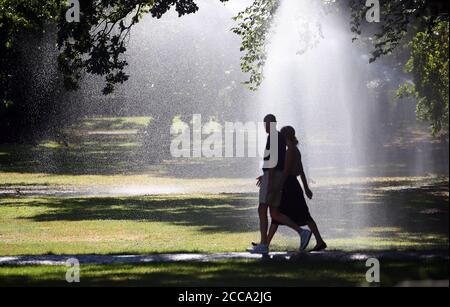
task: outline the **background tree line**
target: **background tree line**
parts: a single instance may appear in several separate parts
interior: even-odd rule
[[[67,23],[65,19],[67,4],[64,0],[0,0],[0,142],[32,139],[38,137],[40,131],[48,131],[66,122],[60,119],[67,107],[77,103],[69,93],[78,89],[82,79],[90,75],[101,77],[105,85],[98,91],[105,95],[112,94],[117,86],[128,81],[126,52],[129,36],[135,25],[147,14],[159,19],[173,7],[180,16],[196,13],[199,8],[195,0],[81,0],[81,23]],[[433,134],[448,134],[448,2],[439,0],[407,0],[381,1],[381,23],[372,25],[363,20],[367,9],[363,0],[324,1],[334,9],[350,13],[349,28],[360,41],[373,47],[371,61],[378,61],[382,58],[411,77],[411,81],[399,88],[398,96],[413,96],[417,104],[417,116],[430,123]],[[263,81],[267,34],[280,0],[255,0],[249,7],[235,17],[236,24],[233,31],[241,37],[241,70],[249,76],[244,84],[256,91]],[[56,64],[57,71],[50,70],[53,82],[45,85],[45,92],[29,95],[38,89],[29,70],[32,65],[25,60],[32,52],[31,46],[48,49],[48,58],[39,60]],[[171,114],[160,118],[159,122],[169,124]],[[105,102],[115,100],[106,95]],[[229,0],[217,0],[225,3]]]

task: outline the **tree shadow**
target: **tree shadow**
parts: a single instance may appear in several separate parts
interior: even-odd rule
[[[82,283],[69,285],[73,286],[91,285],[130,286],[231,286],[280,286],[319,285],[324,283],[328,285],[355,285],[353,275],[358,273],[358,267],[362,267],[362,264],[351,264],[346,267],[346,273],[341,267],[334,264],[308,264],[308,266],[294,263],[272,261],[268,263],[263,261],[229,261],[225,262],[202,263],[198,262],[188,263],[143,264],[127,265],[110,265],[106,271],[105,266],[93,265],[83,266]],[[64,275],[54,270],[41,271],[35,278],[21,274],[9,274],[2,283],[4,287],[18,284],[27,285],[44,285],[48,286],[61,285],[68,285],[64,279]]]
[[[351,238],[357,236],[366,236],[388,241],[393,239],[415,244],[439,244],[443,245],[448,244],[449,226],[448,181],[430,186],[404,187],[395,185],[391,187],[389,183],[380,183],[369,186],[336,187],[320,188],[315,190],[315,199],[308,203],[312,214],[326,238]],[[42,212],[33,216],[24,218],[38,222],[49,221],[116,220],[126,220],[148,222],[165,222],[183,226],[194,226],[205,232],[225,232],[234,233],[258,231],[257,200],[256,194],[219,194],[221,195],[189,196],[100,197],[54,197],[38,198],[27,206],[46,208]],[[18,206],[12,197],[2,202],[2,206]],[[287,233],[294,234],[289,230],[282,230]]]
[[[353,286],[370,285],[366,282],[364,273],[367,269],[363,262],[352,261],[344,264],[335,262],[309,262],[305,263],[280,261],[228,261],[222,262],[203,263],[199,262],[185,263],[141,264],[98,265],[83,265],[81,283],[77,284],[69,284],[64,279],[66,267],[59,267],[53,268],[33,266],[27,267],[28,271],[19,271],[20,267],[6,266],[10,273],[1,279],[1,286],[69,286],[73,287],[82,286],[134,286],[199,287],[203,286],[214,287],[232,286],[245,287],[288,287],[311,286]],[[404,280],[438,280],[445,279],[448,268],[448,261],[400,261],[383,262],[382,279],[382,286],[393,286]]]
[[[80,198],[73,197],[67,198],[41,198],[26,206],[46,208],[45,213],[23,218],[38,222],[51,221],[82,221],[105,220],[126,220],[148,222],[166,222],[181,226],[193,226],[200,227],[200,231],[207,232],[253,232],[257,227],[255,216],[256,212],[256,205],[254,201],[248,201],[248,195],[222,195],[206,197],[141,197],[125,198],[98,197]],[[13,201],[4,201],[1,206],[14,206],[18,204]]]
[[[438,244],[444,247],[448,246],[449,226],[448,180],[446,180],[429,186],[425,185],[411,186],[411,182],[405,181],[400,181],[393,183],[377,183],[364,186],[336,186],[317,191],[314,203],[310,206],[313,216],[317,217],[320,226],[328,237],[334,238],[366,236],[380,239],[381,244],[392,239],[409,243],[428,245]]]

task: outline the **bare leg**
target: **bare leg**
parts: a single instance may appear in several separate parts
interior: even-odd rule
[[[321,235],[317,226],[316,222],[311,218],[308,222],[307,224],[310,229],[313,233],[316,239],[317,243],[316,247],[318,247],[322,245],[326,245]]]
[[[261,239],[260,243],[263,244],[268,244],[267,232],[268,230],[268,215],[267,217],[268,206],[265,204],[260,204],[258,208],[258,211],[260,223],[260,229]]]
[[[299,232],[300,228],[300,226],[295,223],[287,216],[281,213],[280,212],[277,208],[270,208],[270,211],[272,219],[274,219],[291,228],[297,232]]]
[[[269,229],[268,238],[268,244],[270,245],[273,238],[278,229],[278,225],[272,223]]]
[[[318,244],[320,243],[324,243],[324,242],[323,238],[322,238],[316,223],[315,222],[312,218],[307,222],[307,225],[313,233],[315,237]]]

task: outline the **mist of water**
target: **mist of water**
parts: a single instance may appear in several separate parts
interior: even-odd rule
[[[379,226],[392,218],[391,209],[371,211],[371,204],[383,204],[384,200],[378,201],[369,195],[370,187],[327,185],[332,180],[351,177],[423,175],[440,167],[448,177],[448,146],[443,156],[440,152],[430,154],[431,146],[426,141],[418,148],[410,134],[402,135],[403,131],[409,131],[415,118],[414,103],[386,114],[380,106],[388,100],[375,95],[371,89],[379,83],[388,83],[396,88],[395,73],[392,67],[368,63],[368,47],[353,43],[346,12],[327,11],[321,1],[295,0],[282,0],[268,38],[267,59],[264,71],[265,80],[258,92],[252,93],[240,84],[248,78],[240,70],[240,38],[229,30],[236,25],[232,18],[251,1],[231,1],[224,6],[219,1],[199,0],[200,12],[180,18],[172,11],[157,20],[147,15],[132,31],[127,53],[129,81],[118,87],[112,96],[105,97],[100,94],[105,82],[100,78],[86,75],[78,92],[60,94],[60,99],[69,99],[74,105],[57,113],[73,113],[77,119],[85,115],[132,116],[155,116],[162,113],[168,122],[175,116],[185,116],[189,119],[195,113],[201,113],[203,118],[218,116],[227,121],[261,121],[267,113],[276,114],[280,126],[291,125],[296,128],[308,178],[312,181],[315,195],[310,205],[312,213],[328,237],[352,231],[361,236],[361,229],[372,226],[376,217]],[[160,194],[195,193],[257,193],[253,178],[260,173],[259,161],[240,163],[204,160],[194,162],[170,160],[166,176],[193,179],[196,190],[187,190],[180,184],[110,187],[110,194],[139,195],[149,193]],[[64,156],[66,149],[58,151],[59,156],[49,149],[47,158],[40,158],[39,172],[65,172],[65,168],[72,165],[70,172],[78,174],[98,174],[101,164],[108,174],[131,173],[130,169],[148,175],[146,164],[157,169],[152,175],[161,176],[160,166],[128,151],[124,154],[107,147],[101,147],[103,138],[99,138],[91,149],[72,156]],[[37,82],[32,84],[35,96],[45,99],[46,83],[57,75],[55,37],[55,33],[40,44],[48,45],[40,63],[34,54],[28,56]],[[214,187],[207,186],[198,191],[197,178],[218,178]],[[248,210],[249,220],[256,220],[255,210]],[[231,188],[226,185],[226,177],[238,178],[229,184]],[[93,164],[92,157],[101,162]],[[116,161],[121,168],[113,168]]]
[[[364,117],[368,115],[358,112],[372,101],[362,75],[367,68],[368,62],[358,54],[357,45],[352,43],[351,34],[348,28],[348,20],[333,12],[327,12],[320,1],[282,1],[274,21],[265,69],[265,79],[259,95],[260,105],[258,112],[260,117],[267,113],[275,113],[281,125],[291,125],[296,128],[301,148],[310,169],[314,169],[313,175],[322,175],[339,174],[343,176],[365,160],[360,148],[365,145],[361,136],[370,134],[364,130]]]
[[[447,156],[432,152],[431,142],[422,142],[421,147],[413,147],[410,135],[402,135],[402,130],[408,130],[414,121],[414,103],[395,109],[389,114],[383,113],[386,107],[380,107],[387,99],[374,95],[373,87],[383,83],[391,84],[394,89],[398,83],[394,68],[378,63],[368,64],[369,47],[352,42],[347,11],[338,12],[324,6],[322,1],[282,0],[268,40],[267,61],[264,72],[265,79],[259,91],[252,93],[240,84],[249,77],[240,71],[240,38],[229,30],[236,25],[232,18],[252,1],[231,1],[224,5],[217,1],[198,0],[200,9],[197,13],[179,18],[173,10],[157,20],[148,15],[133,28],[127,51],[129,81],[118,87],[112,96],[105,97],[100,94],[104,84],[101,78],[86,75],[78,92],[62,95],[60,99],[75,101],[59,113],[73,113],[75,118],[85,115],[136,116],[154,116],[162,113],[169,122],[172,117],[182,115],[190,119],[194,113],[200,113],[204,119],[214,116],[230,121],[261,121],[266,113],[277,114],[280,126],[291,124],[296,128],[307,171],[310,178],[380,175],[397,175],[400,169],[402,175],[422,175],[441,167],[448,175],[448,147]],[[174,171],[175,176],[194,178],[211,176],[220,177],[253,178],[259,171],[259,160],[244,167],[224,163],[219,167],[181,166]],[[30,57],[35,69],[37,83],[32,85],[35,90],[44,91],[44,86],[57,72],[55,38],[54,32],[45,42],[53,51],[44,53],[53,62],[45,65]],[[395,144],[397,139],[404,144],[405,150]],[[376,169],[366,170],[369,164],[376,165]],[[387,169],[378,168],[383,164],[388,165]],[[389,164],[401,165],[394,169]],[[44,99],[46,94],[36,93]],[[71,163],[62,159],[60,163]]]

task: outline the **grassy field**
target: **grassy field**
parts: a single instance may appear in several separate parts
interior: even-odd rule
[[[256,260],[232,260],[209,263],[168,263],[131,265],[127,264],[99,265],[82,265],[80,269],[80,284],[70,284],[65,281],[66,266],[9,266],[0,268],[0,285],[7,286],[21,285],[60,286],[176,286],[194,287],[199,286],[265,286],[282,287],[315,286],[395,286],[407,281],[430,280],[448,280],[448,262],[442,261],[387,261],[381,263],[381,276],[379,284],[368,284],[365,278],[366,268],[363,262],[350,262],[345,264],[332,262],[322,263],[261,262]]]
[[[120,182],[123,177],[134,183],[156,181],[161,182],[164,177],[184,179],[194,178],[242,178],[242,174],[250,174],[251,178],[259,164],[253,159],[208,159],[205,164],[205,159],[181,159],[161,161],[155,156],[155,149],[153,145],[147,146],[145,141],[147,136],[147,124],[152,121],[150,117],[96,117],[84,119],[62,131],[56,136],[37,141],[33,144],[0,144],[0,185],[11,182],[9,177],[17,177],[14,183],[31,184],[37,182],[45,184],[48,180],[52,184],[78,184],[91,183],[108,184]],[[217,173],[218,168],[222,170],[219,177]]]
[[[0,255],[43,254],[85,254],[179,252],[209,252],[244,251],[251,241],[257,240],[258,221],[256,213],[257,198],[251,194],[224,194],[220,195],[194,195],[115,197],[24,197],[2,198],[0,209]],[[444,196],[425,196],[422,189],[415,192],[384,192],[384,197],[369,205],[346,203],[330,205],[319,198],[312,209],[331,249],[355,250],[374,249],[448,249],[448,198]],[[295,250],[299,241],[292,231],[285,229],[274,240],[274,249]],[[326,216],[327,212],[333,215],[332,219]],[[398,215],[394,219],[386,214]],[[348,210],[352,210],[352,216],[347,215]],[[432,202],[424,202],[422,198],[426,198]],[[331,212],[340,207],[340,212]]]
[[[59,139],[43,140],[35,144],[0,144],[0,256],[54,254],[139,254],[177,252],[225,252],[242,251],[258,238],[257,197],[253,178],[243,179],[242,174],[250,175],[255,166],[242,160],[232,166],[230,161],[165,161],[155,164],[142,147],[142,134],[151,118],[96,118],[83,120]],[[448,175],[425,175],[421,176],[361,177],[320,178],[311,183],[315,195],[309,206],[331,250],[357,251],[378,250],[448,250],[449,222],[449,198]],[[311,285],[340,285],[365,286],[363,263],[327,263],[303,265],[296,263],[260,262],[247,259],[209,263],[175,263],[131,265],[83,265],[83,285],[263,285],[288,286]],[[448,279],[448,262],[436,261],[416,263],[405,261],[391,261],[383,265],[383,285],[394,285],[404,280]],[[62,266],[0,266],[0,285],[66,285],[63,279],[66,268]],[[187,188],[183,194],[131,196],[127,195],[95,196],[96,190],[115,186],[128,187],[132,190],[137,186],[155,191],[167,187]],[[282,229],[275,238],[272,249],[280,251],[297,250],[298,238],[290,230]],[[75,189],[79,195],[64,196],[57,194],[65,189]],[[244,186],[244,192],[220,193],[236,186]],[[46,195],[36,194],[34,189],[46,189]],[[205,193],[188,192],[200,186]],[[229,170],[218,176],[216,169]]]

